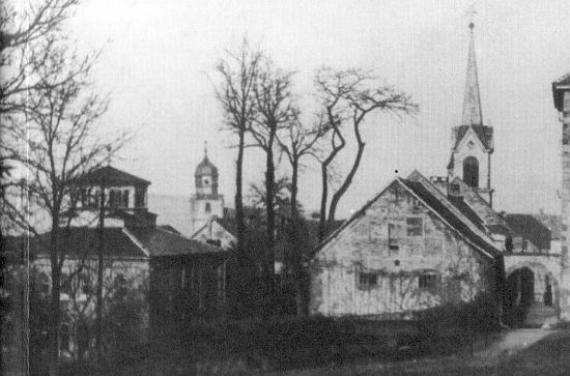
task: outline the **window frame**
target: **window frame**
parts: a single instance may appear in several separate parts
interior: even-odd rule
[[[419,216],[414,216],[412,217],[407,217],[406,220],[406,235],[409,237],[423,237],[424,235],[424,218]],[[415,221],[416,220],[420,222],[411,226],[410,221]],[[418,230],[419,228],[419,234],[414,232]]]
[[[437,291],[440,283],[440,274],[435,271],[423,271],[418,274],[418,289],[422,291],[426,291],[433,292]]]
[[[400,248],[399,239],[397,235],[397,225],[394,223],[389,222],[387,228],[388,226],[388,249],[390,253],[395,252],[393,253],[399,252]]]
[[[379,279],[380,280],[378,273],[374,271],[366,270],[362,270],[358,272],[357,281],[358,289],[363,290],[369,290],[374,289],[380,287]]]

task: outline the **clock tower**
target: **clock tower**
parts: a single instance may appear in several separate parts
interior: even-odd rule
[[[223,218],[224,204],[223,196],[218,193],[218,168],[209,160],[206,145],[204,151],[204,158],[197,166],[194,174],[195,180],[195,192],[191,197],[190,201],[191,219],[191,229],[190,234],[192,235],[203,227],[213,218]]]

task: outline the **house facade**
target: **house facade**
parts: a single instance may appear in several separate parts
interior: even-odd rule
[[[61,290],[61,303],[65,313],[62,325],[61,349],[63,353],[75,351],[81,325],[93,325],[95,317],[96,295],[100,255],[103,261],[103,316],[113,310],[118,291],[129,302],[136,305],[138,311],[136,335],[139,341],[147,341],[153,333],[160,331],[164,323],[172,324],[182,320],[206,320],[222,317],[226,312],[226,285],[230,253],[220,247],[189,239],[171,227],[156,224],[156,215],[148,210],[146,196],[150,182],[110,166],[105,166],[81,177],[77,182],[76,198],[77,204],[74,210],[66,214],[58,233],[58,252],[65,257],[62,267]],[[16,252],[20,251],[29,254],[34,278],[41,294],[49,294],[51,289],[51,265],[49,247],[52,232],[46,232],[36,237],[28,238],[24,236],[12,237],[7,243],[7,247]]]
[[[491,156],[494,150],[493,128],[484,124],[479,89],[474,42],[474,26],[472,22],[469,26],[469,52],[461,124],[452,128],[451,156],[447,168],[447,176],[424,177],[416,171],[405,179],[397,178],[319,246],[311,266],[311,312],[328,315],[347,315],[406,316],[415,311],[449,303],[453,304],[470,301],[480,294],[492,297],[503,312],[503,321],[510,325],[542,325],[568,318],[570,286],[567,238],[568,225],[563,219],[561,248],[551,243],[551,231],[533,215],[498,212],[493,209],[493,197]],[[565,152],[569,139],[570,80],[566,76],[553,84],[555,102],[563,123],[563,218],[569,217],[570,189],[570,153]]]
[[[328,315],[367,315],[393,317],[403,317],[412,312],[447,304],[456,304],[473,300],[478,294],[485,293],[495,297],[498,288],[501,263],[501,251],[488,239],[429,181],[415,171],[408,179],[396,179],[386,188],[319,246],[315,257],[311,264],[311,313]]]
[[[561,235],[561,256],[560,267],[561,297],[560,305],[563,319],[570,320],[570,256],[569,252],[570,226],[570,73],[559,79],[552,84],[554,101],[554,106],[560,115],[559,119],[562,124],[561,150],[562,148],[562,177],[561,204],[561,216],[562,220]]]

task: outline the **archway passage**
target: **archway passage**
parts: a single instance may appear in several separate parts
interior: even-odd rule
[[[556,321],[557,317],[558,288],[557,281],[553,278],[552,274],[541,268],[536,269],[528,266],[524,266],[516,269],[509,273],[507,279],[504,300],[504,322],[513,327],[538,327],[548,322]]]
[[[505,321],[508,325],[518,327],[524,325],[529,309],[534,302],[534,273],[529,268],[525,267],[515,271],[507,278],[505,299],[504,303]]]

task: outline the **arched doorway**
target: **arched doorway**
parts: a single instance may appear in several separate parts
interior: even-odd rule
[[[525,322],[528,311],[534,302],[534,274],[532,270],[526,266],[511,273],[506,282],[506,291],[504,305],[506,323],[511,326],[522,326]]]
[[[507,277],[504,298],[504,322],[512,327],[531,326],[541,326],[548,322],[556,321],[558,314],[558,280],[544,266],[530,263],[526,263],[510,268],[507,271]]]

